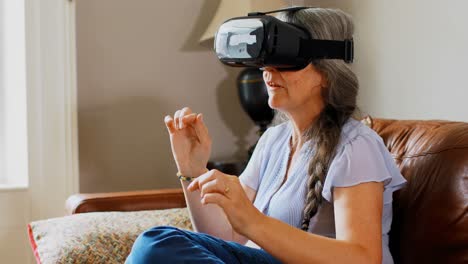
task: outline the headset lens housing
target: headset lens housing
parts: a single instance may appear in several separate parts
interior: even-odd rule
[[[231,20],[221,25],[216,35],[215,44],[215,50],[218,58],[230,60],[232,59],[237,60],[246,60],[258,58],[262,49],[262,46],[264,34],[263,24],[261,20],[257,18],[249,18],[247,19],[237,19]]]

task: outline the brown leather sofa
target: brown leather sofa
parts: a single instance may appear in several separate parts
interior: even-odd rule
[[[394,215],[392,228],[390,236],[390,247],[396,263],[468,263],[468,123],[441,121],[410,121],[375,119],[370,121],[371,127],[379,133],[384,140],[388,148],[393,155],[404,177],[408,180],[407,186],[394,194]],[[70,197],[67,202],[67,209],[70,214],[101,211],[127,211],[174,208],[186,207],[183,192],[179,189],[97,194],[78,194]]]

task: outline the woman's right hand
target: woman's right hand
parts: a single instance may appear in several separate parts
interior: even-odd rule
[[[209,135],[207,127],[204,123],[202,114],[192,113],[191,109],[185,106],[184,108],[175,112],[174,117],[167,115],[164,120],[170,136],[172,152],[178,169],[183,176],[190,177],[197,177],[207,171],[206,167],[211,151],[211,139]]]

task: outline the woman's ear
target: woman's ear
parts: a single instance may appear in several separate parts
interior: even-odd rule
[[[328,88],[329,85],[328,80],[326,73],[325,73],[321,71],[319,71],[321,78],[321,87],[324,88]]]
[[[317,66],[312,63],[309,64],[313,71],[314,71],[320,75],[320,86],[323,88],[327,88],[329,86],[328,83],[327,75],[322,71],[317,68]]]

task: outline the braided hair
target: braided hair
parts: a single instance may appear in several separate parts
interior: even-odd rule
[[[322,202],[322,189],[329,166],[334,157],[343,126],[356,110],[356,99],[358,91],[358,80],[348,64],[341,60],[316,60],[312,63],[317,70],[324,75],[328,83],[322,90],[322,96],[325,105],[318,117],[303,134],[304,141],[311,140],[311,148],[314,154],[308,165],[308,174],[306,202],[303,211],[303,217],[301,227],[303,231],[308,231],[310,219],[316,215]],[[296,11],[284,12],[279,15],[279,19],[302,26],[308,30],[315,39],[339,40],[352,39],[354,28],[351,17],[339,9],[309,8]]]

